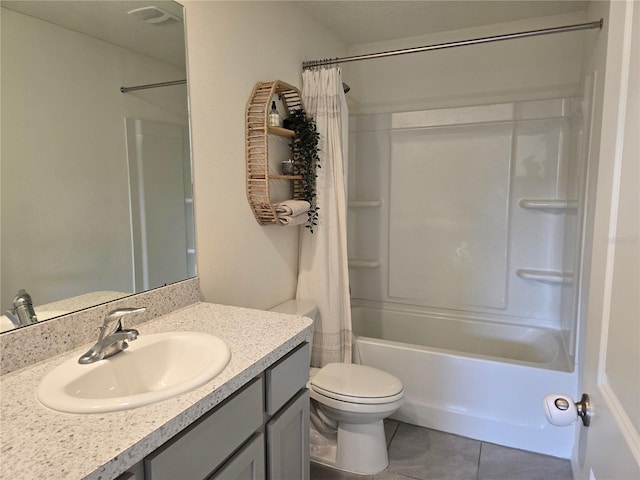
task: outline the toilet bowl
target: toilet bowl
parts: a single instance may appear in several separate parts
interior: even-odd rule
[[[310,380],[309,385],[311,401],[316,403],[317,409],[336,425],[335,448],[325,448],[314,453],[312,442],[311,456],[314,461],[346,471],[361,474],[374,474],[386,469],[388,460],[383,420],[398,410],[404,401],[404,390],[400,380],[384,371],[363,365],[332,363],[323,367]]]
[[[311,367],[308,385],[310,391],[311,403],[310,456],[312,461],[348,472],[371,475],[384,470],[388,464],[388,460],[383,420],[397,411],[404,401],[404,390],[401,381],[389,373],[367,366],[355,364],[331,363],[319,369]],[[291,300],[270,309],[275,311],[306,316],[315,321],[317,310],[312,302]]]

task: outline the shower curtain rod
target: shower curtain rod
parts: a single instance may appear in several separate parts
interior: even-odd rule
[[[598,21],[557,27],[555,27],[521,32],[473,39],[404,49],[332,59],[326,59],[306,61],[302,62],[302,69],[308,69],[323,66],[350,62],[371,59],[443,49],[462,46],[487,43],[506,40],[530,37],[551,34],[577,31],[597,28],[602,29],[603,25],[603,18]]]
[[[133,91],[147,89],[162,87],[186,84],[186,79],[184,80],[180,80],[164,82],[149,84],[127,87],[120,87],[121,93],[126,93],[130,91]]]

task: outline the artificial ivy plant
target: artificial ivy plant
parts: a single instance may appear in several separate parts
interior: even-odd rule
[[[296,174],[301,176],[302,199],[308,201],[311,206],[308,212],[308,221],[305,226],[312,234],[317,223],[319,207],[316,204],[316,168],[320,168],[319,149],[319,134],[317,130],[315,121],[311,117],[307,116],[305,110],[301,108],[291,112],[288,117],[283,120],[284,127],[295,132],[294,136],[291,143],[291,157],[294,163],[294,170]]]

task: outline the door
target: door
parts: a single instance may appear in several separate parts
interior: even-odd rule
[[[640,196],[640,119],[640,3],[633,1],[611,1],[609,6],[608,26],[600,35],[606,35],[606,67],[597,74],[602,85],[601,119],[602,123],[600,135],[594,130],[591,155],[598,157],[593,233],[590,249],[591,267],[588,290],[586,345],[582,390],[590,395],[593,411],[590,428],[580,427],[575,457],[576,478],[604,480],[640,479]]]
[[[184,157],[187,140],[185,127],[140,119],[127,118],[125,122],[129,171],[135,291],[143,291],[187,278],[193,272],[189,265],[194,259],[189,256],[188,243],[188,228],[189,218],[193,218],[189,210],[193,208],[193,203],[188,203],[191,176],[188,161]]]

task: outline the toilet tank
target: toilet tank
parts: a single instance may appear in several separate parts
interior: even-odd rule
[[[317,312],[317,307],[314,301],[293,299],[277,305],[269,309],[269,311],[307,317],[311,319],[315,323]],[[313,334],[309,339],[309,351],[311,355],[313,344]]]
[[[275,312],[303,316],[307,317],[315,321],[317,312],[317,307],[314,302],[307,300],[302,300],[292,299],[268,309]]]

